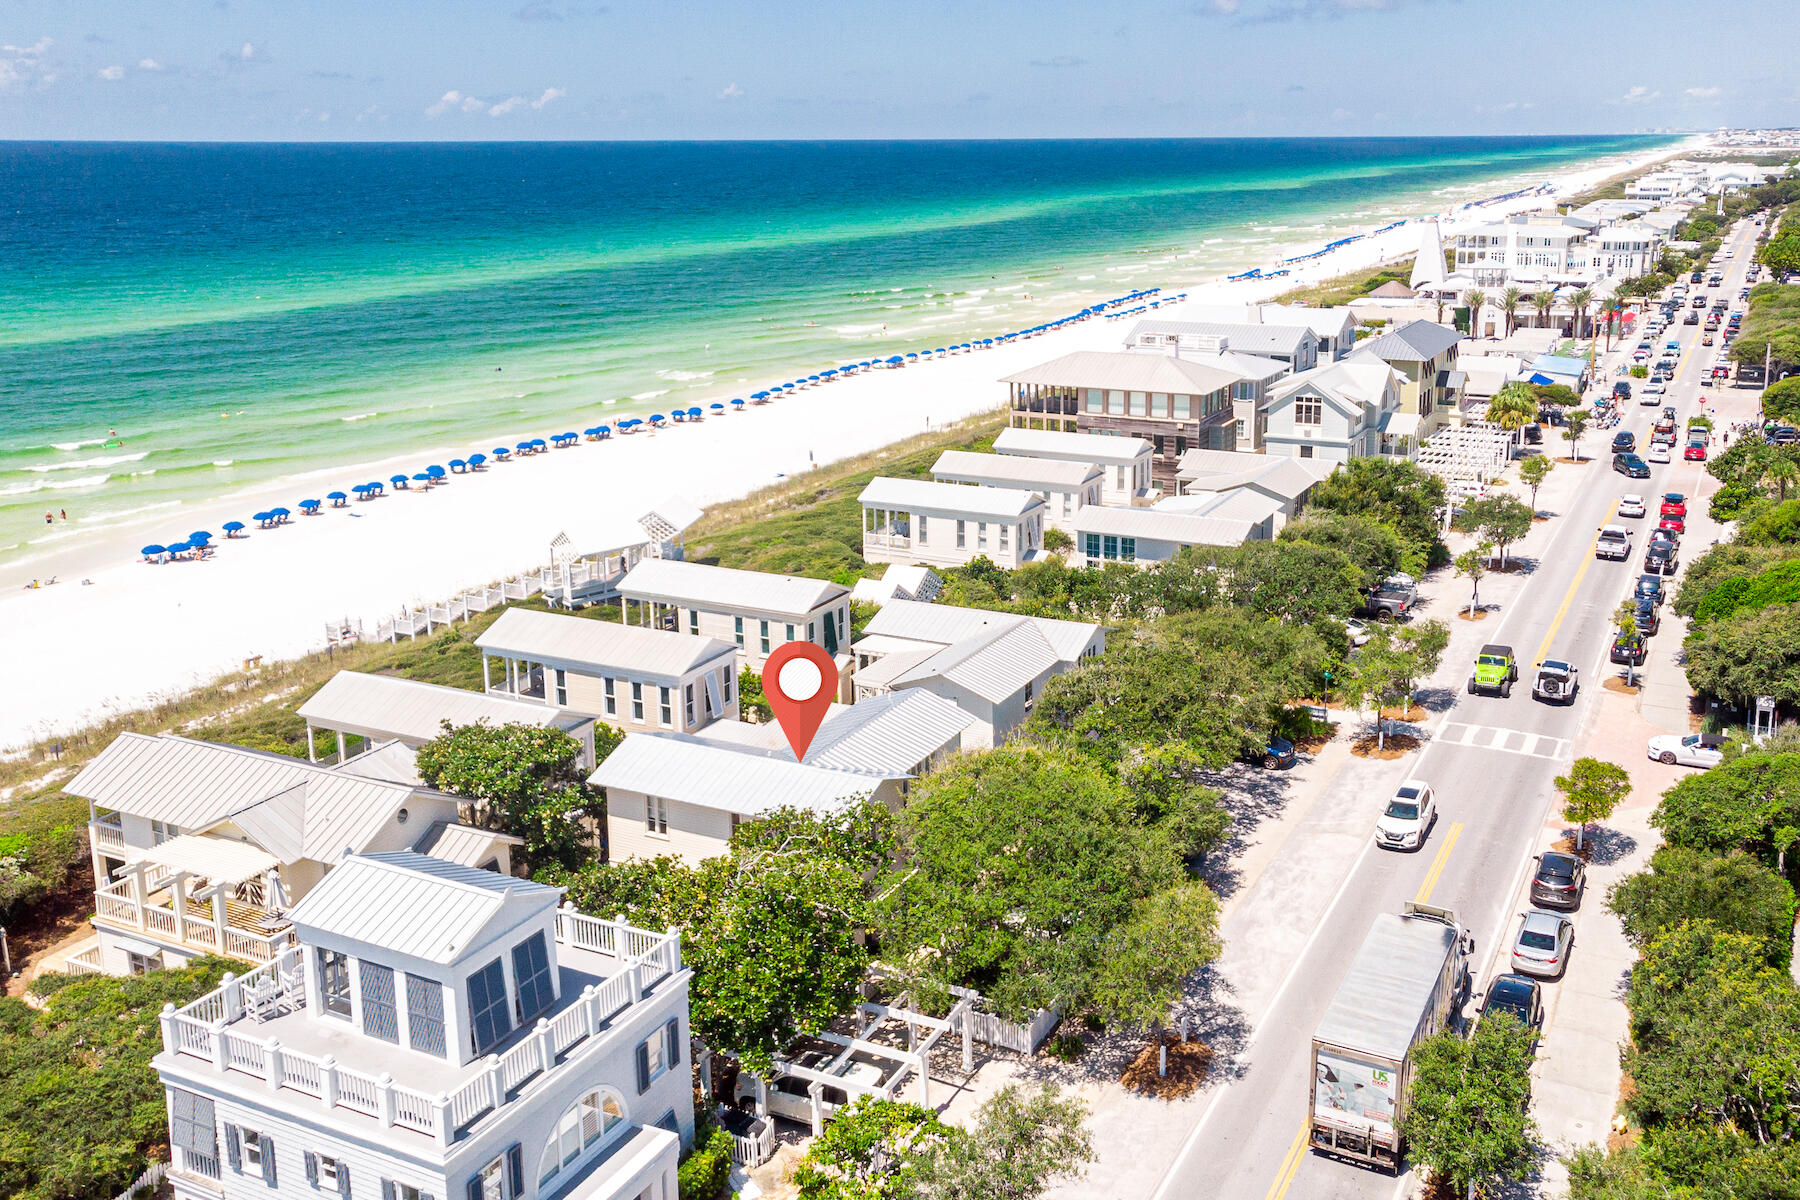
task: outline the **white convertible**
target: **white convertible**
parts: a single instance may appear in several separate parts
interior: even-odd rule
[[[1714,735],[1700,734],[1679,735],[1663,733],[1648,740],[1648,758],[1669,765],[1682,765],[1707,769],[1718,765],[1723,757],[1721,748],[1725,740]]]

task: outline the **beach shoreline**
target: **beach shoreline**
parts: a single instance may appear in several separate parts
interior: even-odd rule
[[[226,541],[208,561],[147,565],[135,548],[174,526],[218,532],[222,523],[280,503],[299,512],[297,501],[365,480],[407,475],[493,445],[582,427],[596,418],[543,419],[535,429],[291,476],[119,526],[89,544],[0,566],[0,625],[20,681],[0,702],[0,750],[69,729],[96,715],[200,684],[253,658],[287,659],[323,647],[326,623],[349,617],[373,635],[376,620],[402,606],[438,602],[470,586],[542,567],[557,533],[627,523],[673,494],[704,505],[738,498],[772,482],[999,407],[1006,395],[997,378],[1075,350],[1118,349],[1135,317],[1094,317],[1035,337],[805,388],[768,405],[500,463],[423,493],[398,492]],[[1256,303],[1289,288],[1411,256],[1418,248],[1420,226],[1411,219],[1270,279],[1141,280],[1189,297],[1155,313],[1175,320],[1194,306]],[[1627,161],[1615,155],[1553,175],[1557,194],[1571,194],[1619,173]],[[1545,202],[1534,195],[1476,210],[1445,210],[1445,228]],[[1689,142],[1628,157],[1645,163],[1692,149]],[[692,404],[729,400],[735,393],[722,391]],[[30,580],[52,577],[57,584],[31,590]]]

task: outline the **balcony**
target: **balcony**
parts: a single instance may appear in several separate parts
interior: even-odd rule
[[[291,929],[269,927],[276,918],[255,906],[232,897],[215,887],[207,899],[185,893],[185,881],[177,877],[169,886],[145,888],[144,899],[138,899],[142,876],[132,875],[95,890],[96,926],[118,932],[143,934],[160,943],[199,953],[217,953],[255,963],[268,963],[292,943]]]
[[[124,836],[121,823],[116,815],[109,819],[103,817],[89,822],[90,841],[93,846],[122,849],[125,845]]]
[[[179,1010],[166,1005],[161,1020],[165,1055],[264,1080],[270,1090],[287,1090],[318,1099],[325,1109],[368,1116],[384,1130],[408,1130],[447,1147],[486,1114],[506,1107],[537,1077],[580,1068],[587,1050],[632,1014],[637,1005],[661,998],[655,988],[681,971],[678,934],[659,934],[587,916],[565,907],[555,919],[561,997],[530,1029],[517,1030],[501,1052],[461,1065],[365,1037],[347,1022],[315,1016],[305,1010],[301,948],[285,947],[274,959]],[[348,1060],[383,1069],[365,1070],[341,1065]],[[394,1081],[397,1073],[408,1078],[407,1086]]]

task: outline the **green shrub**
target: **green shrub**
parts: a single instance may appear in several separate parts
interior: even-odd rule
[[[86,860],[86,804],[76,798],[58,794],[54,798],[6,816],[7,833],[0,837],[0,924],[4,924],[64,885],[71,871]]]
[[[1800,602],[1800,560],[1792,560],[1777,565],[1757,575],[1726,580],[1710,591],[1694,610],[1693,619],[1697,625],[1747,609],[1761,609],[1771,605]]]
[[[1633,365],[1630,369],[1630,377],[1639,379],[1647,378],[1649,373],[1648,367],[1643,365]]]
[[[909,1150],[923,1138],[951,1136],[952,1131],[941,1123],[935,1112],[921,1106],[864,1096],[840,1111],[797,1165],[793,1174],[799,1200],[882,1200],[911,1194]]]
[[[1044,533],[1044,546],[1046,550],[1059,552],[1071,549],[1075,546],[1073,539],[1069,533],[1057,527],[1047,527]]]
[[[1709,517],[1716,522],[1724,522],[1736,519],[1745,508],[1759,497],[1755,489],[1745,484],[1733,482],[1722,486],[1709,503]]]
[[[1058,1034],[1048,1039],[1044,1044],[1045,1054],[1064,1062],[1074,1062],[1080,1055],[1085,1047],[1079,1036],[1073,1032]]]
[[[697,1109],[693,1147],[682,1158],[678,1167],[679,1200],[715,1200],[728,1186],[732,1163],[732,1143],[730,1135],[713,1120],[709,1112]]]

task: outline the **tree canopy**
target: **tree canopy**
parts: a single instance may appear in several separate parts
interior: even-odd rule
[[[1568,775],[1555,778],[1554,783],[1564,800],[1562,812],[1564,819],[1577,823],[1577,847],[1580,848],[1587,825],[1606,819],[1630,791],[1630,777],[1624,769],[1615,764],[1585,756],[1572,762]]]
[[[1347,557],[1358,573],[1358,585],[1371,589],[1395,573],[1422,574],[1425,568],[1425,558],[1391,526],[1371,516],[1329,511],[1308,512],[1282,529],[1280,540],[1305,542],[1339,551]]]
[[[1688,634],[1683,643],[1689,681],[1696,690],[1748,707],[1758,696],[1772,696],[1781,704],[1792,705],[1800,701],[1800,604],[1777,604],[1764,609],[1739,611],[1710,622]]]
[[[1532,1033],[1508,1014],[1481,1019],[1467,1039],[1450,1029],[1423,1040],[1413,1049],[1409,1102],[1399,1122],[1411,1159],[1439,1178],[1450,1180],[1459,1196],[1470,1187],[1522,1172],[1530,1164],[1535,1130],[1527,1110],[1532,1059]]]
[[[1353,458],[1313,489],[1309,504],[1310,510],[1369,516],[1391,525],[1420,552],[1431,554],[1439,545],[1439,512],[1445,504],[1445,481],[1408,460],[1380,457]]]
[[[1775,871],[1739,849],[1721,854],[1679,846],[1663,846],[1654,853],[1649,870],[1628,876],[1611,887],[1606,903],[1620,918],[1626,934],[1641,949],[1666,929],[1687,920],[1709,920],[1722,931],[1756,937],[1770,966],[1781,968],[1789,963],[1794,926],[1795,900],[1793,888]]]
[[[1707,771],[1684,777],[1665,792],[1651,820],[1671,845],[1723,853],[1736,849],[1746,850],[1768,864],[1776,861],[1776,831],[1783,826],[1800,826],[1800,754],[1750,753]]]

